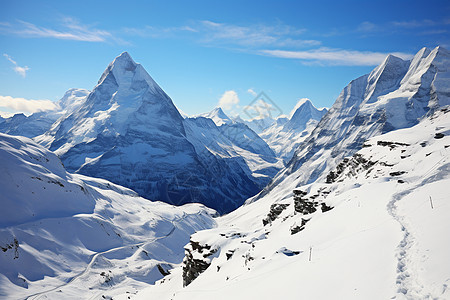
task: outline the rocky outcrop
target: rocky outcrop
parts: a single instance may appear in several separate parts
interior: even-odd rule
[[[213,248],[206,244],[202,245],[198,242],[191,240],[189,244],[185,248],[185,257],[183,261],[183,286],[187,286],[209,267],[211,263],[211,256],[217,252],[217,249]]]
[[[270,210],[266,218],[262,220],[264,226],[268,224],[270,224],[290,205],[288,204],[282,204],[276,203],[271,205]]]

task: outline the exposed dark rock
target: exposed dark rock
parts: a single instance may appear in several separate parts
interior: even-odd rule
[[[391,177],[392,176],[399,176],[406,173],[405,171],[397,171],[389,173]]]
[[[342,162],[338,164],[334,171],[330,171],[326,178],[326,183],[330,184],[336,182],[338,177],[339,177],[343,174],[345,170],[348,170],[348,174],[355,175],[362,171],[368,170],[377,163],[364,158],[361,154],[356,153],[353,157],[349,158],[344,158]],[[381,142],[384,143],[392,143],[390,142]]]
[[[0,246],[0,249],[4,252],[14,249],[14,259],[18,259],[19,257],[19,243],[17,239],[15,237],[13,241],[13,242],[5,244],[5,246]]]
[[[436,133],[434,137],[436,139],[440,139],[444,137],[445,135],[442,133]]]
[[[302,217],[301,221],[301,225],[299,226],[294,226],[290,228],[291,234],[292,235],[297,233],[303,230],[304,229],[306,224],[310,219],[303,219]]]
[[[229,250],[226,254],[227,260],[231,259],[231,258],[233,255],[235,251],[236,250]]]
[[[169,268],[167,264],[165,267],[165,268],[160,264],[158,264],[157,267],[160,273],[164,276],[166,276],[170,274],[170,268],[169,270],[170,265]]]
[[[264,226],[268,224],[273,222],[282,212],[284,210],[290,205],[288,204],[278,204],[276,203],[271,205],[269,213],[266,218],[262,220]]]
[[[211,263],[210,259],[208,257],[219,251],[206,244],[202,245],[198,242],[192,241],[185,247],[186,252],[185,257],[183,261],[183,286],[187,286],[209,267]],[[200,253],[202,257],[200,260],[199,255],[196,255],[197,258],[194,258],[194,252]]]
[[[321,209],[323,213],[328,211],[334,208],[335,207],[329,206],[325,203],[321,203]]]
[[[318,206],[318,202],[316,202],[312,200],[305,197],[305,192],[301,192],[301,191],[296,194],[294,194],[294,208],[296,212],[304,214],[304,215],[312,213],[316,211],[316,207]]]
[[[388,146],[391,150],[399,146],[409,146],[409,144],[398,142],[382,141],[377,141],[377,145],[382,146]]]

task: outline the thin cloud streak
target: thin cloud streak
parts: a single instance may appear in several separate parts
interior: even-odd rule
[[[321,48],[317,49],[302,51],[269,50],[261,50],[259,54],[282,58],[297,59],[309,64],[314,63],[318,64],[342,66],[372,66],[380,64],[386,57],[388,53],[373,52],[365,51],[359,51],[338,49]],[[403,59],[408,59],[412,58],[412,54],[396,52],[392,54]]]
[[[26,77],[26,73],[29,69],[29,67],[27,66],[22,67],[18,65],[16,61],[12,59],[12,57],[5,53],[2,55],[14,65],[13,70],[17,73],[24,78]]]
[[[295,28],[287,25],[278,25],[274,26],[260,25],[242,26],[223,23],[219,23],[208,20],[204,20],[196,23],[194,27],[199,33],[203,34],[202,42],[209,44],[213,43],[224,44],[234,44],[242,46],[247,46],[254,47],[261,46],[294,47],[317,46],[321,44],[321,41],[293,38],[302,34],[307,30]]]
[[[58,26],[58,29],[49,28],[41,26],[28,22],[20,20],[15,24],[4,23],[0,23],[0,33],[16,35],[27,38],[51,38],[65,40],[70,40],[88,42],[103,42],[112,41],[120,43],[124,43],[124,41],[116,37],[109,31],[97,29],[87,25],[81,24],[78,20],[66,16]]]

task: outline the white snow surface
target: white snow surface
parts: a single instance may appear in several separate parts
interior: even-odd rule
[[[316,109],[309,99],[304,98],[299,100],[295,107],[291,112],[289,118],[279,118],[269,127],[259,134],[268,144],[279,158],[283,159],[286,165],[289,162],[298,146],[306,140],[315,128],[321,119],[327,112],[327,108]]]
[[[334,104],[313,131],[297,149],[294,154],[292,159],[288,164],[259,195],[248,200],[248,203],[272,194],[268,197],[284,197],[289,196],[295,187],[314,182],[319,179],[323,181],[328,172],[333,168],[346,156],[350,156],[360,149],[365,141],[371,137],[394,130],[411,127],[418,123],[423,117],[442,106],[450,105],[450,80],[450,52],[442,47],[437,47],[432,50],[425,48],[419,51],[411,61],[405,61],[394,56],[390,55],[377,67],[370,73],[353,80],[341,93]]]
[[[70,114],[74,111],[80,108],[89,92],[88,90],[80,89],[69,89],[62,98],[58,101],[55,109],[47,111],[34,113],[29,116],[25,116],[24,114],[16,114],[13,116],[4,120],[0,119],[0,132],[15,135],[25,136],[31,138],[41,135],[48,131],[57,120],[62,117]]]
[[[182,117],[170,98],[145,70],[141,64],[135,62],[127,52],[123,52],[111,62],[92,91],[80,101],[73,101],[81,105],[69,105],[73,109],[57,120],[46,133],[34,139],[56,153],[70,172],[106,179],[115,183],[132,189],[144,197],[178,205],[191,202],[199,202],[215,209],[221,213],[227,213],[240,206],[247,198],[256,194],[276,175],[283,165],[270,148],[261,138],[247,127],[231,121],[219,107],[207,115],[220,125],[191,121],[196,118]],[[223,146],[214,140],[219,132],[227,142]],[[61,103],[71,102],[63,99]]]
[[[174,269],[172,273],[154,285],[132,295],[131,299],[359,299],[450,299],[450,261],[447,256],[450,251],[450,199],[447,194],[450,180],[450,108],[446,107],[413,127],[390,132],[373,138],[365,143],[365,147],[346,160],[332,184],[320,180],[300,187],[308,200],[334,207],[325,213],[318,207],[317,211],[306,215],[295,211],[293,197],[265,197],[218,219],[216,228],[198,232],[192,236],[191,240],[218,250],[214,255],[204,259],[212,264],[192,282],[187,287],[183,287],[181,266]],[[268,214],[273,204],[289,204],[271,224],[263,225],[262,221]],[[291,229],[302,224],[302,219],[308,220],[303,230],[291,235]],[[127,293],[113,299],[127,299]]]
[[[189,236],[197,231],[215,226],[214,211],[200,204],[189,204],[177,207],[160,202],[154,202],[138,197],[135,192],[105,180],[67,173],[58,157],[38,144],[27,138],[0,134],[0,179],[1,185],[0,202],[2,206],[0,216],[0,298],[9,299],[99,299],[112,288],[118,293],[134,292],[164,277],[158,266],[168,272],[174,265],[180,263],[184,255],[183,247],[189,240]]]
[[[199,115],[193,116],[193,118],[198,117],[203,117],[211,119],[217,126],[221,126],[221,125],[233,123],[233,122],[223,111],[221,107],[216,107],[216,108],[211,111],[212,112],[204,113]]]

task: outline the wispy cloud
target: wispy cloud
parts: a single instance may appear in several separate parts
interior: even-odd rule
[[[89,25],[82,24],[76,19],[69,17],[64,17],[60,23],[55,26],[58,28],[50,28],[19,20],[16,24],[4,23],[0,23],[0,33],[6,34],[10,34],[28,38],[52,38],[57,39],[90,42],[104,42],[108,41],[123,42],[123,41],[115,37],[111,32],[95,28]]]
[[[124,34],[132,36],[137,36],[145,38],[159,38],[172,37],[180,33],[194,33],[198,31],[196,29],[189,26],[160,27],[147,25],[146,26],[139,28],[126,27],[121,30]]]
[[[357,28],[357,31],[364,32],[371,32],[377,29],[378,27],[377,25],[371,22],[367,21],[360,23]]]
[[[209,46],[223,46],[258,47],[263,46],[268,47],[272,46],[281,47],[294,47],[317,46],[322,42],[315,40],[297,38],[307,30],[282,24],[274,25],[253,24],[246,26],[216,22],[209,20],[199,20],[197,21],[192,21],[187,25],[168,27],[161,27],[148,25],[140,28],[124,28],[120,31],[127,35],[137,36],[147,38],[185,37],[188,35],[199,42]]]
[[[426,20],[420,20],[400,21],[395,21],[390,23],[395,27],[410,29],[413,29],[427,27],[438,25],[439,24],[435,21],[424,19]]]
[[[22,67],[18,65],[16,61],[12,59],[12,57],[5,53],[2,55],[14,65],[13,68],[14,71],[24,78],[26,77],[26,73],[29,69],[29,67],[27,66]]]
[[[255,97],[257,96],[257,93],[253,90],[255,89],[249,88],[247,91],[248,93]]]
[[[28,114],[41,111],[51,110],[57,108],[57,105],[53,101],[49,100],[37,100],[21,98],[16,98],[9,96],[0,96],[0,107],[9,109],[15,112],[22,112]]]
[[[360,51],[325,48],[302,51],[269,50],[263,50],[259,52],[263,55],[267,55],[281,58],[296,59],[300,60],[305,63],[310,64],[336,65],[345,66],[370,66],[377,65],[385,59],[388,53],[364,51]],[[394,55],[404,59],[410,59],[413,55],[406,53],[395,52]]]
[[[263,99],[259,99],[255,102],[254,102],[250,105],[244,106],[243,110],[244,109],[247,115],[252,117],[252,119],[263,119],[269,117],[274,117],[274,113],[272,112],[276,112],[279,110],[276,108],[271,104],[267,102]]]
[[[247,26],[242,26],[231,24],[219,23],[208,20],[201,21],[198,21],[193,27],[199,33],[204,35],[202,41],[205,43],[232,44],[243,46],[260,46],[295,47],[316,46],[321,44],[320,41],[308,39],[300,39],[297,37],[301,35],[307,30],[292,27],[287,25],[276,25],[272,26],[259,24]]]
[[[445,34],[448,30],[449,21],[447,19],[443,20],[432,20],[424,19],[422,20],[412,20],[402,21],[402,20],[380,23],[373,23],[369,21],[365,21],[359,24],[353,32],[354,33],[359,34],[379,34],[385,35],[398,34],[413,34],[428,35]],[[350,34],[351,32],[343,30],[340,34]],[[419,34],[417,30],[421,30]]]

